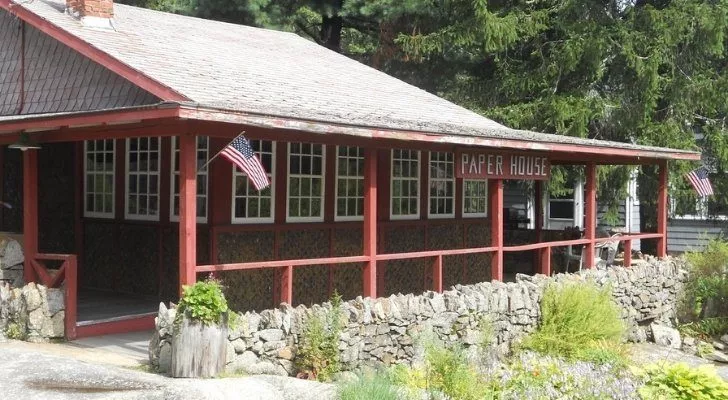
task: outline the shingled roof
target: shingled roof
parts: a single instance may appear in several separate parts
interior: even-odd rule
[[[65,0],[34,0],[10,5],[24,8],[53,26],[91,46],[167,90],[145,88],[161,99],[175,101],[191,106],[307,121],[321,122],[351,127],[406,131],[443,135],[524,140],[539,143],[554,143],[647,150],[655,148],[622,143],[599,141],[512,129],[291,33],[270,30],[182,16],[118,4],[114,6],[113,31],[87,28],[77,19],[64,12]],[[673,153],[695,153],[669,150]]]

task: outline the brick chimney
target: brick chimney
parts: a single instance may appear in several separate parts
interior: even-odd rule
[[[81,19],[84,25],[97,28],[112,28],[111,21],[113,17],[113,0],[66,0],[66,12],[73,16]]]

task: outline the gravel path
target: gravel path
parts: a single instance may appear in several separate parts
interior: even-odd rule
[[[631,346],[631,353],[633,361],[638,364],[644,364],[664,362],[672,362],[670,363],[682,362],[694,367],[707,364],[715,367],[717,372],[724,380],[728,381],[728,364],[724,364],[714,363],[699,357],[688,354],[678,350],[667,347],[659,346],[652,343],[640,343]]]
[[[335,398],[335,388],[331,385],[285,377],[268,376],[216,379],[175,379],[111,365],[101,365],[102,361],[94,362],[80,361],[75,358],[35,349],[22,343],[11,341],[0,345],[0,398],[15,399],[72,400],[95,399],[148,399],[152,400],[195,399],[308,400],[326,400]]]

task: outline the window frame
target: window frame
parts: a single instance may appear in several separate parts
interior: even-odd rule
[[[427,192],[427,213],[428,219],[446,219],[455,218],[456,201],[457,193],[455,171],[455,154],[451,152],[445,152],[432,151],[428,153],[428,169]],[[433,198],[431,191],[431,185],[434,179],[435,181],[452,182],[453,194],[450,198],[452,202],[452,212],[446,214],[432,213],[431,208],[431,201]],[[448,162],[447,160],[437,160],[436,162],[445,164],[452,163],[452,169],[453,173],[452,178],[434,178],[432,176],[432,172],[433,154],[443,154],[452,156],[452,160]],[[436,199],[448,199],[447,195],[442,197],[438,196],[437,195]]]
[[[295,223],[303,223],[324,222],[326,213],[325,209],[326,191],[326,145],[320,143],[302,142],[287,142],[286,173],[286,222]],[[291,190],[290,192],[291,180],[294,176],[295,178],[310,177],[312,178],[321,177],[321,192],[320,197],[321,201],[320,210],[320,216],[315,217],[311,216],[301,217],[291,216],[290,212]],[[320,175],[316,175],[290,174],[291,146],[293,143],[306,144],[313,146],[321,146],[321,160],[322,162]],[[308,198],[313,200],[313,197]]]
[[[394,155],[395,149],[390,149],[390,172],[389,177],[390,189],[389,214],[390,220],[416,220],[420,218],[421,214],[421,169],[421,155],[422,151],[418,150],[404,149],[396,149],[402,151],[415,151],[417,155],[417,178],[405,177],[399,177],[396,179],[402,179],[406,181],[416,180],[418,191],[416,197],[417,212],[413,214],[395,215],[393,211],[394,209],[393,205],[395,199],[392,194],[395,180],[394,173]],[[401,198],[405,197],[399,196]]]
[[[125,139],[125,166],[124,211],[124,218],[128,220],[151,221],[160,221],[160,217],[162,205],[161,189],[160,185],[161,181],[162,145],[161,137],[138,137],[134,138],[129,138]],[[158,159],[156,175],[157,177],[157,211],[156,215],[129,214],[129,184],[130,172],[129,168],[130,162],[130,146],[131,140],[138,140],[140,139],[157,140],[157,145]],[[151,175],[146,171],[147,176]]]
[[[232,190],[231,197],[231,224],[267,224],[275,222],[276,201],[276,180],[277,160],[276,156],[277,142],[273,140],[254,139],[250,142],[261,141],[267,141],[271,142],[271,171],[266,171],[270,181],[270,190],[271,194],[270,199],[271,208],[269,217],[236,217],[236,202],[238,197],[244,198],[236,195],[236,182],[237,178],[247,176],[234,165],[232,165],[232,179],[231,186]],[[260,151],[254,151],[257,157]],[[244,196],[247,200],[248,196]]]
[[[169,214],[169,218],[171,222],[179,222],[179,215],[175,215],[174,210],[174,204],[175,196],[179,196],[179,193],[175,193],[175,178],[179,176],[179,168],[175,164],[176,159],[175,155],[180,150],[176,148],[177,141],[177,137],[173,135],[170,145],[170,191]],[[200,196],[204,197],[206,204],[204,216],[196,216],[197,223],[207,223],[209,215],[209,178],[210,180],[209,169],[210,165],[208,164],[203,171],[199,171],[199,166],[196,165],[197,185],[199,187],[199,175],[204,175],[206,184],[205,186],[204,195],[196,194],[198,203]],[[201,137],[207,139],[207,146],[205,150],[206,155],[204,163],[209,160],[210,152],[210,137],[201,135],[196,137],[196,148],[195,150],[196,158],[200,150],[197,146],[197,139]]]
[[[340,197],[338,193],[339,183],[339,179],[341,178],[349,180],[360,180],[362,187],[362,194],[361,198],[363,204],[365,195],[364,180],[365,171],[364,164],[365,157],[364,153],[365,149],[362,146],[336,145],[335,166],[334,199],[334,220],[338,222],[353,221],[364,221],[364,215],[358,216],[359,215],[353,216],[348,215],[342,216],[338,215],[339,208],[338,207],[338,201]],[[351,148],[353,147],[358,149],[361,153],[362,169],[361,171],[362,175],[358,176],[347,175],[341,176],[339,169],[339,151],[341,147]],[[347,195],[342,198],[349,199],[353,198],[357,199],[360,197],[352,197]],[[353,158],[349,156],[347,151],[347,159]]]
[[[462,179],[462,218],[488,218],[489,199],[488,195],[489,191],[489,183],[488,179]],[[485,187],[485,211],[482,213],[470,213],[466,212],[466,186],[467,182],[484,183]]]
[[[115,218],[116,204],[116,160],[117,156],[116,151],[116,139],[94,139],[96,140],[84,140],[83,165],[83,214],[84,218],[100,218],[111,219]],[[105,144],[106,140],[111,141],[112,145],[111,153],[112,159],[111,178],[112,176],[111,195],[111,211],[109,212],[88,211],[88,205],[87,196],[89,195],[87,183],[88,172],[88,141],[95,141],[93,142],[101,141]],[[98,171],[91,171],[95,177]],[[107,171],[103,171],[103,175],[108,175]],[[95,148],[94,150],[94,154],[99,153]],[[94,191],[94,199],[98,192]],[[103,153],[107,152],[104,145]],[[107,195],[104,191],[102,195]]]

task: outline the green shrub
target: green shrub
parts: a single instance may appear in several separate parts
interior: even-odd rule
[[[684,336],[696,337],[707,341],[715,337],[721,336],[724,334],[728,333],[728,317],[716,317],[714,318],[708,318],[683,324],[678,327],[680,333]]]
[[[397,388],[392,383],[387,374],[379,373],[365,376],[361,376],[356,380],[344,383],[339,386],[339,395],[341,400],[395,400],[399,399]]]
[[[728,399],[728,383],[722,380],[711,366],[703,366],[696,368],[691,368],[683,363],[672,364],[650,365],[637,373],[645,379],[645,385],[638,390],[641,398],[647,400],[659,399],[682,400],[697,400]]]
[[[25,340],[25,334],[21,326],[17,323],[9,323],[6,327],[4,333],[5,337],[9,339],[18,340]]]
[[[178,323],[185,314],[194,321],[197,321],[205,325],[212,325],[220,322],[223,315],[229,311],[226,299],[222,291],[222,287],[218,281],[210,279],[205,281],[200,281],[190,286],[183,286],[183,294],[178,305],[176,319]]]
[[[728,299],[728,242],[721,239],[711,239],[703,250],[687,252],[686,257],[690,271],[689,278],[685,285],[685,303],[688,312],[694,314],[686,316],[690,319],[718,316],[705,314],[711,301],[717,304],[725,303]],[[728,310],[723,309],[720,316],[725,316]]]
[[[298,372],[321,381],[329,381],[335,373],[340,371],[339,337],[343,326],[342,322],[341,297],[335,292],[331,300],[332,310],[325,315],[312,314],[306,321],[303,327],[300,343],[297,350],[296,361]]]
[[[618,348],[625,330],[620,317],[619,309],[613,301],[610,288],[599,288],[593,283],[574,283],[561,286],[552,285],[546,288],[541,304],[541,321],[537,331],[525,339],[521,346],[541,353],[573,359],[583,359],[593,361],[618,357]],[[606,355],[610,351],[615,354]]]
[[[488,398],[486,394],[492,392],[475,370],[468,362],[463,351],[459,348],[448,349],[434,345],[426,345],[424,369],[420,369],[398,366],[392,370],[392,378],[394,382],[407,388],[413,396],[422,391],[432,394],[438,393],[443,394],[450,399],[467,400]]]

